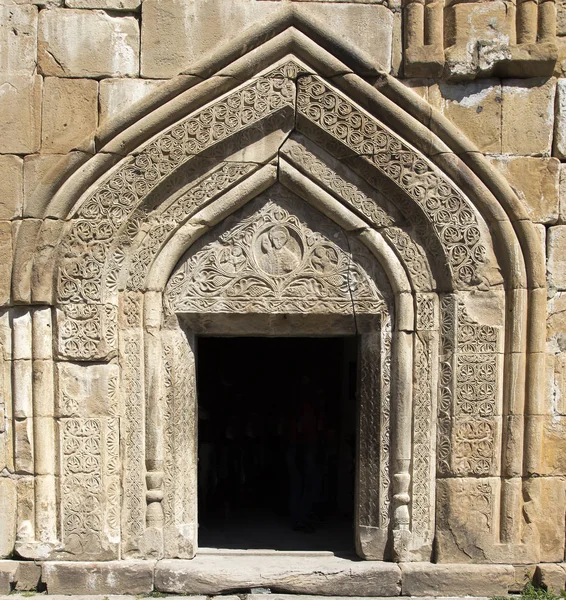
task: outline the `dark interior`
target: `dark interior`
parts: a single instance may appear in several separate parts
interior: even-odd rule
[[[355,337],[313,338],[238,338],[200,337],[197,348],[197,379],[199,406],[199,524],[198,543],[200,548],[296,550],[327,551],[348,553],[353,551],[353,519],[356,445],[356,415],[357,345]]]

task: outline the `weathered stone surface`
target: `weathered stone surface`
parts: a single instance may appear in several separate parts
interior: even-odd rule
[[[493,165],[503,173],[526,207],[530,219],[535,223],[552,224],[558,220],[560,200],[559,196],[560,186],[560,162],[554,158],[520,157],[501,156],[492,158]]]
[[[502,153],[525,155],[550,155],[552,148],[552,142],[554,118],[554,107],[556,88],[556,80],[527,79],[525,80],[507,80],[503,82],[502,97]]]
[[[10,304],[11,288],[11,264],[13,255],[12,238],[12,223],[8,221],[0,221],[0,306],[4,306]]]
[[[112,364],[104,365],[84,365],[71,363],[59,362],[57,366],[58,373],[57,380],[58,384],[57,397],[56,416],[60,417],[79,416],[83,417],[94,416],[115,416],[118,412],[117,399],[119,370],[117,365]]]
[[[376,596],[399,595],[401,572],[396,564],[377,562],[353,562],[333,556],[320,557],[266,556],[259,562],[256,557],[242,555],[198,556],[189,561],[176,561],[164,560],[157,563],[155,571],[155,589],[161,592],[187,594],[217,594],[236,589],[248,589],[252,587],[267,587],[290,593],[303,594]]]
[[[478,72],[489,72],[503,51],[503,57],[510,40],[514,26],[513,14],[509,9],[507,2],[499,1],[494,1],[487,3],[453,3],[447,8],[446,29],[445,34],[447,42],[446,61],[446,69],[450,77],[461,79],[469,79],[474,78]]]
[[[42,10],[39,19],[38,55],[39,67],[43,75],[53,75],[66,77],[137,76],[139,69],[139,30],[137,20],[132,17],[114,17],[102,11],[90,11],[69,9]]]
[[[27,155],[24,159],[24,204],[23,213],[24,217],[41,218],[58,186],[65,178],[66,174],[87,160],[89,154],[77,151],[62,155],[58,154],[37,154]]]
[[[95,9],[118,10],[124,10],[128,11],[135,10],[141,5],[142,0],[65,0],[65,5],[71,8],[84,9]]]
[[[40,565],[33,562],[23,561],[19,563],[14,579],[16,583],[15,589],[19,591],[35,591],[37,588],[41,578],[42,569]]]
[[[13,219],[22,216],[23,194],[23,162],[21,158],[17,156],[5,155],[0,155],[0,219],[5,220]]]
[[[554,147],[555,155],[562,159],[566,158],[566,80],[558,78],[556,92],[556,109]]]
[[[542,564],[537,567],[536,578],[538,584],[552,594],[559,595],[563,592],[566,586],[566,568],[564,564]]]
[[[6,516],[0,522],[0,557],[8,557],[13,551],[15,541],[16,527],[15,516],[16,512],[17,496],[15,482],[9,478],[3,477],[0,480],[0,503],[1,513]],[[5,590],[5,582],[0,582],[0,584],[3,584],[2,593],[8,593],[11,589]]]
[[[143,77],[158,78],[171,77],[183,71],[190,72],[191,65],[214,49],[220,39],[228,39],[233,32],[242,30],[274,13],[281,8],[278,2],[259,2],[252,0],[213,0],[204,4],[194,0],[145,0],[142,6],[142,48],[141,71]],[[373,5],[346,3],[335,3],[327,5],[323,3],[300,3],[300,9],[313,18],[320,21],[342,39],[366,52],[387,70],[390,68],[393,24],[393,13],[382,5]]]
[[[509,587],[514,580],[514,570],[512,566],[494,565],[433,565],[429,563],[406,563],[401,565],[402,577],[402,594],[410,596],[450,595],[457,596],[498,596],[507,595]]]
[[[99,117],[101,125],[122,112],[127,110],[136,102],[143,98],[159,86],[162,82],[158,80],[128,79],[106,79],[100,82],[100,110]]]
[[[36,66],[37,42],[37,28],[38,14],[37,7],[29,5],[16,5],[8,6],[0,4],[0,73],[4,73],[28,75],[34,75]]]
[[[41,108],[42,78],[38,76],[10,75],[0,75],[0,121],[0,153],[25,154],[35,152],[39,149],[41,126]]]
[[[54,77],[47,77],[44,81],[43,108],[42,119],[42,152],[53,153],[65,153],[73,150],[94,151],[94,135],[98,122],[98,85],[96,81],[85,79],[65,79]]]
[[[429,92],[429,101],[435,106],[457,127],[475,143],[481,152],[501,152],[501,132],[502,92],[499,80],[488,80],[457,84],[447,83],[442,83],[432,86]]]
[[[566,226],[558,225],[549,228],[547,238],[547,265],[548,281],[549,287],[558,290],[566,290]]]
[[[131,560],[127,561],[98,563],[86,562],[67,563],[63,562],[44,562],[42,579],[46,586],[49,594],[109,594],[149,594],[153,588],[153,577],[154,561],[138,561]]]

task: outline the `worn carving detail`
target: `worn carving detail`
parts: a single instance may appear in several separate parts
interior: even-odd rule
[[[433,295],[416,294],[416,299],[417,329],[421,331],[428,330],[433,330],[437,329],[436,305]]]
[[[391,335],[389,318],[382,321],[381,342],[382,350],[380,359],[381,363],[381,401],[380,428],[383,434],[380,438],[379,500],[380,526],[385,529],[388,526],[390,518],[391,490],[390,485],[391,481],[390,474],[390,458],[391,454],[390,441],[391,411]]]
[[[194,476],[196,461],[196,392],[194,356],[186,340],[179,338],[184,335],[177,332],[171,332],[165,336],[166,341],[163,348],[164,359],[165,409],[165,440],[164,509],[165,527],[174,528],[179,532],[189,528],[188,540],[184,541],[192,546],[194,542],[191,536],[195,533],[196,497],[196,482]],[[166,544],[172,545],[168,555],[179,555],[179,535],[171,537],[171,528],[166,538]]]
[[[288,140],[286,152],[292,160],[299,164],[304,171],[324,184],[324,186],[369,220],[373,224],[379,227],[386,227],[392,225],[394,221],[379,205],[375,200],[369,197],[356,186],[346,180],[301,144],[293,140]]]
[[[498,396],[498,365],[501,358],[498,352],[499,332],[497,327],[475,323],[466,312],[465,307],[451,295],[442,299],[442,335],[443,355],[440,372],[440,396],[438,410],[438,468],[442,474],[476,475],[487,475],[493,472],[495,465],[497,427],[496,420]]]
[[[382,235],[389,241],[409,273],[410,280],[415,290],[419,291],[426,290],[430,290],[434,288],[434,280],[424,251],[419,247],[408,233],[399,227],[388,227],[381,231]]]
[[[117,338],[117,309],[114,305],[78,304],[63,304],[57,314],[58,338],[58,352],[60,357],[81,360],[105,359],[110,352],[116,348]]]
[[[62,257],[58,280],[58,293],[60,302],[103,302],[101,278],[110,245],[121,226],[149,193],[171,173],[199,153],[284,108],[294,106],[295,91],[294,82],[283,75],[283,67],[273,73],[253,80],[222,99],[186,118],[168,129],[156,139],[152,141],[138,154],[125,160],[119,168],[83,202],[72,222],[62,250]],[[135,219],[130,226],[136,228]]]
[[[62,535],[65,546],[65,551],[73,555],[80,555],[100,558],[117,554],[116,545],[119,541],[120,531],[115,518],[119,509],[119,487],[116,493],[118,460],[118,425],[115,419],[72,419],[61,419],[62,501],[63,525]]]
[[[150,217],[150,230],[132,259],[127,287],[132,290],[142,289],[148,269],[163,244],[168,238],[171,232],[210,200],[224,191],[234,183],[254,169],[255,165],[248,163],[226,163],[186,192],[164,211]]]
[[[417,334],[415,338],[415,384],[413,418],[413,474],[411,479],[412,483],[412,531],[419,536],[425,536],[431,530],[431,485],[433,480],[431,463],[432,451],[431,444],[433,424],[432,403],[432,356],[431,339]]]
[[[478,269],[485,260],[486,251],[481,240],[481,233],[474,213],[459,190],[450,185],[430,164],[379,122],[315,76],[308,76],[300,79],[297,103],[297,112],[310,122],[359,155],[365,156],[382,173],[408,194],[418,205],[431,223],[446,253],[452,274],[457,281],[466,285],[477,283],[481,280]]]
[[[220,234],[217,240],[189,256],[171,278],[166,293],[168,307],[173,312],[302,312],[317,311],[350,314],[354,303],[356,311],[377,314],[384,310],[385,304],[377,286],[360,264],[364,259],[361,249],[357,251],[355,261],[344,247],[307,227],[300,219],[270,199],[256,212]],[[367,264],[374,264],[374,259],[366,252]]]
[[[359,523],[364,526],[377,527],[381,526],[380,503],[379,495],[374,493],[372,489],[376,482],[380,481],[380,461],[381,445],[375,442],[385,436],[385,432],[381,428],[380,383],[381,375],[381,356],[380,331],[361,336],[360,351],[360,389],[358,467],[359,472],[358,507]]]

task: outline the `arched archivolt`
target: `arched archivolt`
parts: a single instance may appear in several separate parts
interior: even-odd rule
[[[257,75],[245,60],[232,64],[230,77],[204,83],[171,94],[169,102],[105,143],[101,153],[60,187],[45,215],[67,219],[53,263],[54,298],[58,308],[57,349],[59,360],[84,361],[108,360],[120,349],[126,418],[138,428],[127,432],[125,494],[122,524],[125,551],[137,551],[147,523],[151,531],[160,499],[156,482],[143,479],[144,399],[156,384],[156,374],[143,362],[143,350],[150,351],[153,337],[143,334],[161,326],[161,293],[174,265],[175,247],[183,249],[216,224],[215,203],[246,202],[273,184],[275,175],[295,192],[325,206],[341,227],[355,232],[368,246],[378,240],[377,256],[394,255],[408,287],[397,293],[396,330],[408,334],[420,350],[414,363],[428,366],[430,380],[422,389],[425,396],[439,384],[439,473],[452,477],[504,475],[520,487],[523,471],[523,420],[503,422],[503,415],[522,412],[523,405],[535,412],[541,391],[526,385],[518,356],[528,357],[526,373],[537,382],[543,355],[540,315],[544,280],[534,230],[510,189],[438,115],[394,80],[384,75],[374,88],[318,46],[295,23],[278,33],[278,44],[265,43],[252,50],[259,66],[273,65]],[[402,491],[396,494],[397,523],[396,546],[401,554],[410,523],[402,514],[408,504],[410,478],[400,478]],[[495,512],[495,495],[501,494],[501,510],[520,516],[519,495],[492,487],[490,499]],[[514,554],[509,532],[504,525],[478,544],[508,543],[507,556]],[[520,441],[513,456],[503,451],[502,434]],[[44,258],[37,260],[34,278],[46,281]],[[536,467],[536,452],[525,457],[527,471]],[[507,322],[507,315],[524,314],[528,325],[521,319]],[[146,508],[145,488],[156,491]],[[157,446],[151,435],[146,441],[146,452]],[[430,410],[417,423],[434,420]],[[333,75],[332,85],[316,72]],[[392,467],[408,475],[406,464]],[[403,374],[412,383],[413,372]]]

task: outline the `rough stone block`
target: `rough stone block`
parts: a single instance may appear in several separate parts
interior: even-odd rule
[[[142,49],[141,70],[143,77],[156,78],[169,78],[183,71],[190,71],[190,66],[216,48],[219,40],[227,40],[235,31],[239,32],[279,10],[281,5],[276,2],[258,2],[254,0],[210,0],[205,3],[195,0],[144,0],[142,7]],[[391,53],[393,29],[393,12],[380,5],[344,3],[301,3],[298,7],[312,18],[318,20],[349,44],[353,44],[370,55],[388,71],[391,65]]]
[[[12,267],[12,301],[27,303],[31,300],[31,274],[37,237],[42,224],[41,220],[33,219],[25,219],[17,224],[17,235],[13,232],[13,237],[14,257]]]
[[[49,202],[66,174],[73,171],[79,165],[85,162],[90,155],[82,152],[76,151],[64,155],[54,154],[37,154],[29,155],[24,158],[24,202],[23,213],[25,217],[41,218]]]
[[[15,520],[17,500],[17,495],[15,482],[8,478],[2,477],[0,480],[0,514],[4,515],[0,522],[0,557],[8,557],[13,551],[15,540],[15,526],[16,520]],[[10,589],[5,590],[5,583],[0,579],[2,593],[9,593]]]
[[[566,80],[562,79],[557,79],[556,96],[556,112],[555,127],[554,150],[555,155],[562,159],[566,159]]]
[[[558,225],[549,228],[547,236],[547,270],[549,287],[559,291],[566,290],[566,226],[562,225]]]
[[[38,53],[39,68],[44,75],[53,75],[67,77],[137,76],[139,69],[139,29],[137,20],[132,17],[117,17],[98,10],[55,9],[41,11],[39,22]]]
[[[441,111],[447,118],[476,144],[480,151],[498,153],[501,149],[501,86],[498,80],[491,80],[486,80],[459,84],[449,83],[443,83],[433,86],[429,92],[429,101]]]
[[[94,151],[94,135],[98,122],[98,82],[87,79],[64,79],[56,77],[49,77],[44,79],[44,88],[42,122],[42,152],[53,153],[66,153],[72,150]]]
[[[157,563],[155,571],[155,590],[169,593],[192,594],[218,594],[232,590],[254,587],[267,587],[294,594],[381,596],[399,595],[401,571],[397,565],[390,563],[367,561],[354,562],[333,556],[316,557],[266,556],[259,561],[253,556],[197,556],[191,560],[162,560]]]
[[[65,5],[71,8],[84,9],[94,9],[117,10],[123,10],[132,11],[138,9],[143,0],[66,0]]]
[[[490,597],[507,595],[509,587],[513,583],[515,575],[513,567],[504,565],[438,565],[427,563],[405,563],[401,565],[402,577],[402,594],[410,596],[486,596]]]
[[[465,79],[473,78],[478,71],[489,71],[494,61],[500,56],[501,50],[506,48],[514,31],[514,12],[511,11],[507,2],[496,0],[485,3],[478,3],[472,2],[454,3],[446,10],[445,27],[445,36],[447,41],[446,62],[446,68],[451,77]]]
[[[28,4],[7,6],[0,3],[0,73],[31,75],[35,74],[37,49],[37,30],[38,12],[37,7]]]
[[[127,110],[135,103],[143,98],[159,86],[162,82],[158,80],[126,79],[107,79],[100,82],[100,112],[99,116],[101,125],[121,112]]]
[[[90,562],[47,562],[43,564],[43,581],[46,585],[49,594],[81,595],[96,594],[126,594],[133,595],[150,593],[153,588],[153,572],[155,563],[151,561],[139,561],[129,560],[127,561]]]
[[[35,591],[37,588],[41,578],[42,569],[40,565],[33,562],[23,561],[18,563],[17,570],[14,578],[16,582],[15,589],[19,591]]]
[[[556,158],[518,157],[501,156],[492,159],[493,165],[503,173],[527,209],[530,219],[536,223],[551,224],[558,220],[559,209],[560,163]]]
[[[505,80],[503,84],[502,99],[502,152],[517,155],[550,155],[552,147],[552,142],[554,123],[554,107],[556,88],[556,80],[535,78],[522,80]]]
[[[39,148],[40,138],[42,80],[41,76],[7,75],[0,75],[0,153],[24,154],[36,152]]]
[[[14,421],[14,443],[16,467],[17,471],[24,473],[34,473],[33,448],[33,421],[30,417],[25,419]]]
[[[61,362],[57,364],[58,373],[56,417],[79,416],[86,417],[97,416],[112,416],[118,413],[117,396],[119,369],[117,365],[113,364],[99,365],[85,365]]]
[[[0,221],[0,306],[5,306],[10,303],[11,285],[12,242],[12,224],[8,221]]]
[[[566,588],[566,574],[565,565],[561,564],[542,564],[537,566],[536,577],[537,583],[549,592],[558,596]]]
[[[8,220],[22,216],[23,194],[23,162],[21,158],[17,156],[7,155],[0,155],[0,219],[4,219]]]

